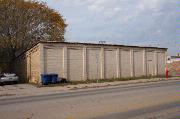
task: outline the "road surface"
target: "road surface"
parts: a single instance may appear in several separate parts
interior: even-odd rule
[[[165,81],[150,83],[139,84],[135,84],[124,86],[109,87],[101,89],[96,89],[90,90],[84,89],[84,91],[72,91],[68,93],[50,94],[52,95],[35,96],[19,98],[4,99],[0,99],[0,119],[180,119],[180,109],[179,96],[180,91],[179,88],[180,81],[176,80],[172,81]]]

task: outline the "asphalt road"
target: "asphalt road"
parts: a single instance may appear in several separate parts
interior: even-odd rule
[[[129,119],[178,119],[180,118],[179,87],[180,81],[165,81],[153,83],[137,84],[130,85],[126,86],[119,86],[108,88],[92,90],[77,91],[73,91],[68,93],[63,93],[47,95],[39,96],[35,96],[19,98],[5,99],[0,99],[0,119],[61,119]]]

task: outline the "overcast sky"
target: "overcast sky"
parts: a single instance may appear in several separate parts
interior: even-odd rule
[[[62,14],[68,25],[66,35],[66,40],[72,42],[86,42],[97,43],[100,41],[106,41],[106,43],[120,44],[127,45],[136,45],[165,47],[169,48],[169,55],[176,55],[180,50],[180,38],[178,34],[180,34],[179,24],[180,22],[180,15],[178,12],[180,1],[178,0],[39,0],[46,2],[48,6],[56,10]]]

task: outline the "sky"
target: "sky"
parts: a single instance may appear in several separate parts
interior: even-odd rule
[[[71,42],[78,42],[99,43],[99,41],[106,41],[106,43],[126,45],[148,46],[163,47],[168,48],[168,55],[177,55],[180,51],[180,39],[179,35],[180,31],[180,14],[179,10],[180,0],[38,0],[41,1],[46,2],[49,7],[59,12],[63,17],[68,25],[65,36],[66,41]]]

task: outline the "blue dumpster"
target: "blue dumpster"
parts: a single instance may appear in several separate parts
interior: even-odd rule
[[[58,82],[58,74],[51,74],[51,82],[54,84]]]
[[[51,83],[51,75],[47,74],[41,74],[41,80],[43,85],[49,85],[47,84]]]

